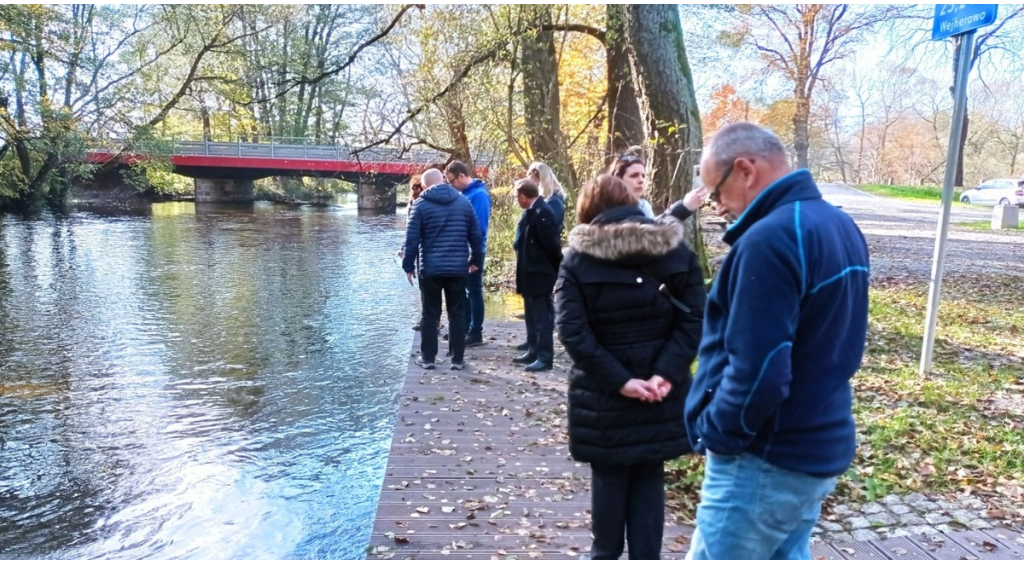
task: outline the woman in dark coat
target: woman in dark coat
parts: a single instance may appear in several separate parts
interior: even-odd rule
[[[573,361],[569,385],[569,450],[574,459],[592,465],[593,559],[617,559],[623,552],[624,533],[628,541],[630,559],[656,559],[660,556],[664,519],[664,461],[691,452],[684,425],[684,402],[691,379],[690,371],[700,340],[705,296],[702,270],[695,254],[685,245],[682,225],[669,215],[657,221],[647,218],[637,206],[637,200],[617,177],[602,175],[581,190],[577,207],[578,226],[569,233],[569,250],[562,263],[555,289],[558,336]]]

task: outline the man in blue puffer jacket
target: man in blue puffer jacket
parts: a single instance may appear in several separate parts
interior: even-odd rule
[[[464,369],[465,329],[465,301],[467,276],[483,267],[482,239],[474,210],[470,202],[451,186],[443,183],[443,175],[438,169],[429,169],[421,175],[421,184],[427,188],[415,202],[407,226],[403,265],[411,286],[416,266],[415,261],[419,256],[419,273],[423,315],[421,326],[421,355],[416,362],[425,369],[433,369],[438,348],[438,324],[441,313],[441,297],[443,292],[447,307],[450,330],[449,342],[452,355],[452,370]]]
[[[447,165],[445,174],[449,184],[462,193],[470,202],[476,215],[483,242],[483,252],[486,256],[488,227],[491,205],[491,200],[485,183],[480,179],[471,177],[469,168],[461,161],[453,161]],[[483,282],[484,266],[482,261],[480,269],[470,275],[467,282],[466,335],[466,347],[474,347],[483,345],[482,330],[484,315]]]
[[[866,339],[868,304],[868,249],[863,236],[850,217],[824,200],[808,170],[791,171],[783,146],[773,133],[749,123],[734,123],[720,130],[707,145],[700,171],[719,213],[736,219],[723,238],[731,247],[708,298],[698,368],[686,405],[687,430],[694,449],[708,456],[689,559],[810,559],[810,535],[823,501],[852,462],[856,446],[850,381],[861,365]]]

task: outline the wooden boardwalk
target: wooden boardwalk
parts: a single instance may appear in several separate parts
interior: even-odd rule
[[[446,360],[434,370],[423,370],[412,362],[419,350],[418,332],[414,341],[400,402],[390,455],[368,551],[370,559],[575,559],[591,549],[589,467],[569,458],[565,425],[567,356],[557,347],[554,372],[528,374],[511,363],[515,346],[525,338],[522,322],[487,322],[485,346],[466,350],[467,371],[451,371]],[[995,529],[991,530],[895,538],[877,541],[812,545],[813,555],[819,559],[1024,559],[1024,545],[1016,543],[1019,533]],[[667,515],[662,558],[683,559],[693,528]]]

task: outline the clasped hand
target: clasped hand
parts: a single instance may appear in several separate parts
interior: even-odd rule
[[[661,401],[671,392],[672,384],[664,378],[658,375],[653,375],[647,380],[632,378],[620,389],[620,393],[624,396],[646,402],[657,402]]]

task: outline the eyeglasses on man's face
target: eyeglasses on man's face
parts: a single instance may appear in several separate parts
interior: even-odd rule
[[[720,203],[720,196],[721,198],[720,190],[734,170],[736,160],[728,165],[722,177],[709,194],[708,199],[713,202]],[[756,159],[751,158],[747,159],[752,166]]]
[[[720,190],[729,177],[734,168],[734,163],[730,163],[727,167],[722,177],[709,194],[709,200],[716,203],[720,203]]]

